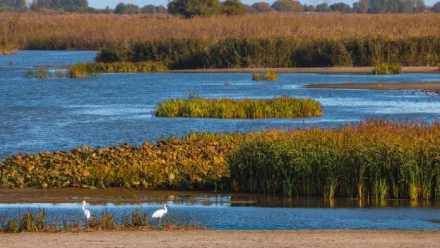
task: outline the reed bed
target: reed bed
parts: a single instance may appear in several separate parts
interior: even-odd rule
[[[322,108],[319,102],[311,99],[299,99],[288,97],[282,97],[271,99],[246,99],[238,100],[225,98],[219,99],[209,99],[197,97],[188,99],[170,99],[158,104],[155,110],[155,115],[159,117],[180,117],[203,118],[241,119],[276,118],[294,118],[318,116],[322,115]]]
[[[263,73],[253,73],[252,76],[252,80],[255,81],[278,81],[279,79],[279,77],[277,73],[271,72],[267,72]]]
[[[55,15],[4,13],[0,15],[0,37],[8,37],[8,44],[21,49],[102,50],[101,55],[108,51],[107,56],[98,56],[98,61],[105,62],[128,61],[161,61],[172,69],[199,68],[277,67],[346,66],[373,66],[379,63],[400,63],[404,66],[416,66],[437,65],[440,61],[440,26],[440,16],[435,14],[414,14],[410,15],[394,14],[363,15],[353,14],[269,14],[204,18],[182,19],[178,18],[158,19],[146,19],[141,15],[85,15],[77,14]]]
[[[379,199],[388,198],[411,199],[440,199],[440,123],[427,124],[423,123],[402,123],[383,120],[372,120],[335,129],[310,128],[302,130],[273,130],[243,134],[239,133],[227,134],[191,133],[183,138],[160,139],[155,146],[147,142],[141,146],[129,146],[125,144],[111,148],[95,148],[81,147],[68,152],[63,151],[24,155],[20,154],[6,158],[0,164],[1,182],[3,187],[12,188],[35,187],[122,187],[151,188],[164,187],[188,189],[199,187],[213,188],[221,190],[273,194],[285,194],[291,196],[322,196],[330,198],[334,196]]]
[[[221,40],[225,38],[254,38],[259,37],[290,36],[306,38],[315,37],[351,38],[356,37],[379,37],[404,38],[434,36],[440,35],[440,16],[435,14],[413,14],[409,15],[395,14],[362,15],[354,14],[270,14],[235,16],[220,16],[209,18],[202,18],[198,17],[190,19],[171,18],[163,19],[146,19],[141,15],[125,15],[75,14],[49,15],[34,13],[19,14],[15,13],[0,13],[0,37],[6,37],[23,49],[75,49],[96,50],[101,47],[123,47],[134,42],[168,39],[186,39],[190,38],[206,40]]]
[[[195,221],[191,221],[187,215],[185,218],[179,217],[177,218],[170,215],[164,218],[160,226],[155,223],[151,223],[148,216],[148,213],[143,212],[139,209],[130,212],[129,216],[123,216],[119,219],[116,219],[111,211],[104,211],[97,215],[96,213],[92,215],[90,220],[86,222],[85,220],[64,220],[60,221],[57,217],[51,224],[48,220],[46,211],[43,208],[35,213],[31,210],[28,210],[23,213],[19,213],[15,218],[13,217],[5,218],[0,225],[0,233],[42,232],[77,231],[85,230],[90,231],[140,230],[169,230],[176,229],[183,230],[204,229],[203,226],[197,225]]]
[[[254,140],[248,140],[242,143],[236,151],[230,154],[227,160],[230,167],[232,184],[240,191],[272,194],[281,192],[287,195],[323,196],[331,198],[335,196],[382,199],[386,198],[425,199],[440,199],[440,162],[439,158],[440,150],[440,123],[430,125],[419,123],[401,123],[382,121],[371,121],[352,126],[348,125],[340,129],[323,129],[313,128],[291,132],[270,131]]]
[[[383,63],[376,65],[373,69],[373,74],[378,75],[383,75],[400,74],[401,72],[401,66],[398,64],[394,64]]]
[[[103,62],[126,61],[138,62],[143,61],[153,61],[162,62],[174,69],[221,68],[283,68],[294,67],[371,66],[384,63],[393,64],[400,64],[404,66],[416,66],[437,65],[440,61],[440,36],[431,36],[427,35],[418,37],[401,37],[397,38],[384,36],[350,37],[336,37],[318,36],[314,37],[286,36],[247,38],[226,38],[219,40],[206,40],[194,38],[184,39],[164,39],[156,41],[147,41],[133,44],[123,49],[102,49],[95,60]]]

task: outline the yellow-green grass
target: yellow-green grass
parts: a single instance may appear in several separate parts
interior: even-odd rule
[[[191,133],[183,138],[160,139],[156,144],[145,143],[139,146],[130,146],[125,144],[115,147],[94,148],[82,147],[70,151],[44,152],[26,155],[18,154],[4,159],[0,164],[1,183],[3,187],[12,188],[35,187],[119,187],[192,189],[196,187],[205,187],[221,190],[273,194],[277,193],[295,196],[320,196],[331,197],[335,196],[377,199],[387,198],[410,199],[440,199],[440,123],[427,124],[421,123],[402,123],[383,120],[376,120],[334,129],[309,128],[302,130],[274,130],[244,134],[240,133],[227,134]]]
[[[194,221],[177,216],[166,217],[161,221],[160,226],[156,223],[150,223],[148,213],[143,212],[139,209],[131,211],[129,215],[120,217],[120,219],[116,219],[111,211],[104,211],[99,214],[94,213],[88,221],[68,220],[62,220],[62,224],[57,217],[53,223],[48,223],[47,216],[48,212],[44,210],[40,210],[35,213],[31,210],[25,211],[25,212],[13,217],[7,217],[0,222],[0,233],[44,232],[51,232],[68,231],[77,232],[82,230],[91,231],[105,231],[128,230],[161,230],[184,229],[188,230],[193,229],[204,229],[204,227],[196,225]]]
[[[157,62],[119,62],[109,63],[97,62],[95,63],[81,63],[73,65],[68,68],[68,76],[72,78],[81,78],[88,77],[88,75],[98,73],[130,73],[153,72],[161,72],[169,70],[166,66],[161,63]]]
[[[381,63],[376,65],[375,65],[373,69],[373,74],[378,75],[385,75],[396,74],[400,74],[401,72],[401,66],[398,64]]]
[[[226,98],[216,99],[209,99],[197,97],[186,99],[170,99],[158,104],[155,110],[155,115],[159,117],[180,117],[203,118],[243,119],[272,118],[294,118],[318,116],[322,115],[322,108],[320,103],[311,99],[298,99],[290,97],[282,97],[271,99],[230,99]]]
[[[278,81],[279,79],[279,77],[277,73],[271,72],[267,72],[263,73],[253,73],[252,76],[252,80],[255,81]]]

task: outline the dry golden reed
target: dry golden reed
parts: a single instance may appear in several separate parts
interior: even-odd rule
[[[209,18],[182,19],[178,18],[160,19],[146,19],[141,15],[103,15],[99,14],[91,15],[71,14],[57,15],[2,13],[0,17],[0,37],[8,37],[8,40],[17,44],[23,49],[80,49],[95,50],[101,47],[110,46],[124,46],[130,43],[152,40],[189,38],[215,41],[233,37],[238,38],[270,37],[277,36],[292,36],[306,38],[314,37],[329,38],[346,38],[375,37],[379,36],[397,38],[428,36],[440,35],[440,15],[432,14],[414,14],[410,15],[394,14],[363,15],[355,14],[271,14],[236,16],[220,16]]]

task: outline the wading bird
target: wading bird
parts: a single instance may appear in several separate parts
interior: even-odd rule
[[[161,219],[167,212],[167,205],[166,202],[164,205],[164,209],[161,209],[154,212],[152,216],[154,218],[159,218],[159,224],[161,220]]]
[[[85,218],[86,216],[86,221],[88,225],[88,221],[91,217],[91,214],[89,210],[87,209],[85,209],[86,202],[84,200],[83,203],[82,208]]]

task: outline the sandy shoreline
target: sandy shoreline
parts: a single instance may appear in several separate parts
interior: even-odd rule
[[[196,69],[176,70],[172,70],[168,72],[175,73],[248,73],[265,72],[269,71],[279,73],[308,73],[331,74],[372,74],[373,67],[321,67],[317,68],[238,68],[216,69]],[[440,73],[439,67],[435,66],[428,66],[424,67],[402,67],[402,73],[407,74],[430,73]]]
[[[34,248],[69,247],[92,247],[96,248],[105,247],[246,247],[336,247],[340,248],[349,247],[365,248],[378,247],[438,247],[440,243],[440,231],[389,231],[355,230],[295,231],[224,231],[198,230],[196,231],[130,231],[65,233],[32,233],[10,234],[0,234],[2,247],[9,248],[30,247]]]
[[[440,82],[417,83],[409,82],[402,83],[353,83],[331,84],[311,84],[306,86],[306,88],[322,88],[343,89],[357,89],[380,90],[419,90],[436,91],[440,90]]]

